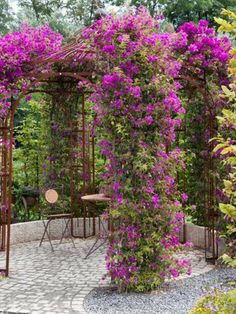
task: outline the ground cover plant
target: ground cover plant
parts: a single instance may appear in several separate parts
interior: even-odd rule
[[[197,305],[188,313],[191,314],[209,314],[218,313],[231,314],[236,312],[236,289],[234,289],[227,292],[222,292],[215,290],[213,294],[207,296],[198,301]]]

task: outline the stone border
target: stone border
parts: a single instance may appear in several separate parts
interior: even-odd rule
[[[193,243],[194,247],[200,248],[201,249],[205,249],[205,227],[192,224],[193,223],[186,223],[185,226],[185,241],[188,241]],[[219,239],[215,240],[218,241],[218,249],[219,255],[222,255],[224,253],[225,249],[225,242],[222,240],[224,239]],[[184,229],[182,229],[182,231],[180,233],[180,238],[183,242],[184,236]],[[208,236],[207,234],[206,239],[207,243],[211,243],[211,241],[208,242]],[[211,247],[209,249],[211,252]]]
[[[11,227],[11,245],[15,244],[28,242],[35,241],[40,241],[44,231],[44,225],[42,220],[35,221],[27,222],[12,224]],[[62,219],[55,220],[51,221],[49,229],[50,231],[51,239],[55,240],[60,239],[63,231],[65,227],[65,221]],[[83,218],[74,218],[73,221],[75,234],[83,238]],[[92,219],[86,218],[86,234],[92,236],[92,231],[93,223]],[[97,217],[95,223],[95,231],[97,235],[99,231],[99,222]],[[108,224],[105,222],[102,223],[106,226]],[[68,236],[68,231],[65,235]],[[102,228],[101,226],[100,224],[100,228]],[[44,221],[47,222],[47,220]]]
[[[11,244],[15,244],[28,242],[33,241],[38,241],[41,239],[44,229],[43,221],[38,220],[38,221],[27,222],[21,223],[11,224]],[[190,223],[185,223],[185,237],[186,241],[192,242],[194,246],[201,249],[205,248],[205,227],[195,225]],[[64,220],[55,220],[51,222],[50,227],[51,239],[60,239],[63,229],[64,231],[65,224]],[[73,219],[75,234],[81,237],[83,236],[83,218],[75,218]],[[86,225],[87,235],[92,235],[92,229],[93,223],[92,218],[86,218]],[[221,255],[224,251],[224,242],[221,238],[218,242],[219,248],[219,254]],[[96,235],[99,231],[99,221],[96,217],[95,225],[96,231]],[[180,238],[183,242],[183,236],[184,232],[183,229],[180,233]],[[103,225],[107,228],[107,223],[103,221]]]

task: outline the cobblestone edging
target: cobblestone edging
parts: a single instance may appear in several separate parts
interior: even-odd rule
[[[12,246],[10,270],[10,278],[0,280],[0,311],[8,313],[47,314],[83,314],[87,313],[83,306],[84,299],[95,287],[108,286],[109,280],[102,281],[102,278],[106,272],[104,257],[105,248],[104,247],[97,251],[86,260],[84,258],[89,249],[93,243],[95,239],[83,240],[75,239],[76,248],[73,248],[72,244],[68,242],[56,246],[55,252],[52,252],[48,243],[44,243],[42,247],[38,247],[38,242],[25,243]],[[193,270],[193,276],[208,272],[214,267],[205,263],[203,251],[193,250],[187,253],[183,253],[184,258],[188,257],[192,260]],[[3,256],[0,252],[0,263]]]

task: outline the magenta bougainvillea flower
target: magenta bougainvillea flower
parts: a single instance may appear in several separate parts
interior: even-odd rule
[[[1,37],[0,38],[0,116],[5,118],[11,105],[10,101],[12,97],[16,96],[21,91],[27,88],[28,84],[30,84],[30,80],[25,78],[26,74],[33,70],[37,69],[37,72],[41,70],[35,64],[35,69],[32,67],[31,62],[34,57],[43,57],[48,56],[60,49],[62,39],[61,35],[53,32],[48,25],[37,28],[31,27],[26,24],[23,24],[20,31],[13,32]],[[29,96],[27,96],[25,100],[29,100]],[[45,66],[44,71],[48,70]],[[31,80],[35,80],[33,76]]]

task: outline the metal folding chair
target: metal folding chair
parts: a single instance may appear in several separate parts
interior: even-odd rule
[[[63,219],[65,223],[65,227],[63,231],[62,232],[61,238],[59,243],[61,244],[63,239],[67,234],[67,230],[68,232],[68,236],[70,239],[73,245],[74,248],[75,246],[74,241],[71,232],[71,228],[69,228],[70,223],[72,226],[73,222],[73,214],[69,213],[66,213],[56,212],[59,208],[55,206],[58,200],[58,195],[57,191],[53,189],[50,189],[45,192],[45,198],[47,202],[51,205],[51,213],[47,215],[47,221],[43,220],[44,230],[39,246],[41,246],[43,242],[47,235],[51,248],[51,250],[54,251],[53,245],[51,241],[50,228],[50,223],[54,220]]]

